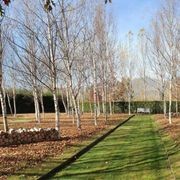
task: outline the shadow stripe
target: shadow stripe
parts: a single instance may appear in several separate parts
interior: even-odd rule
[[[109,135],[113,132],[118,128],[124,124],[128,121],[133,117],[136,115],[133,115],[131,116],[122,122],[117,125],[117,126],[110,130],[100,137],[98,138],[88,145],[72,156],[64,162],[59,165],[51,170],[47,173],[43,175],[39,178],[37,179],[40,180],[44,180],[48,179],[53,176],[58,172],[64,169],[68,166],[74,162],[84,154],[94,147],[96,145],[103,140]]]

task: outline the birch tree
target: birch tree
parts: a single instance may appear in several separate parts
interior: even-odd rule
[[[150,65],[150,66],[156,77],[158,81],[158,89],[160,97],[160,100],[163,101],[163,107],[164,117],[166,117],[167,108],[166,107],[166,96],[167,82],[167,78],[166,63],[164,59],[159,50],[160,50],[161,42],[159,34],[160,34],[160,30],[158,26],[158,23],[156,19],[154,19],[152,23],[152,31],[150,36],[149,34],[147,38],[148,40],[148,57]]]
[[[59,113],[59,109],[57,91],[57,75],[58,67],[57,63],[58,59],[56,50],[57,44],[57,33],[56,28],[55,17],[52,12],[48,11],[45,12],[44,8],[41,3],[37,5],[39,6],[34,6],[34,3],[30,4],[26,2],[23,3],[25,10],[24,15],[28,17],[24,19],[20,16],[17,18],[9,17],[10,21],[16,23],[17,27],[15,26],[13,33],[13,38],[9,37],[8,39],[11,46],[16,55],[25,69],[17,68],[15,69],[21,72],[26,77],[31,80],[30,84],[33,88],[37,87],[37,91],[35,91],[37,95],[36,97],[37,103],[35,106],[36,110],[38,105],[39,107],[39,88],[38,90],[40,84],[44,86],[49,89],[53,93],[53,97],[55,112],[55,127],[59,132],[60,130]],[[42,77],[42,71],[43,73],[43,80]],[[27,23],[28,19],[30,21]],[[14,34],[16,30],[16,35]],[[16,37],[18,33],[18,38]],[[40,111],[38,111],[40,116]],[[31,22],[31,25],[28,23]]]
[[[168,86],[169,102],[169,124],[173,123],[172,122],[172,90],[175,76],[176,72],[176,67],[179,61],[177,57],[178,57],[176,49],[178,40],[179,32],[178,12],[177,10],[178,4],[180,2],[173,0],[166,0],[164,4],[162,6],[159,12],[157,13],[156,18],[157,22],[156,27],[158,29],[159,35],[159,43],[158,52],[162,57],[165,63],[165,67],[168,74],[168,80],[169,88]]]
[[[145,29],[140,29],[138,36],[139,40],[139,44],[140,54],[139,56],[141,61],[141,68],[140,73],[142,74],[140,74],[142,78],[143,82],[143,98],[145,102],[147,99],[147,84],[146,80],[147,76],[147,42]]]
[[[3,34],[3,18],[1,18],[0,21],[0,94],[1,106],[3,119],[4,131],[7,132],[8,130],[7,114],[6,109],[6,104],[4,95],[3,86],[3,65],[5,54],[4,55],[5,51],[5,40]]]

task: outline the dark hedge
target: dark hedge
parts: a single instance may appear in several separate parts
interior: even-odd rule
[[[16,97],[16,101],[17,113],[34,113],[34,105],[33,96],[29,94],[17,94]],[[137,108],[150,108],[150,110],[152,114],[163,113],[163,101],[133,101],[131,104],[131,111],[136,114]],[[44,106],[45,112],[54,112],[54,109],[53,96],[49,94],[47,94],[43,96]],[[128,111],[128,102],[120,101],[114,103],[114,109],[115,113],[127,113]],[[90,112],[90,104],[89,102],[85,102],[84,105],[84,112]],[[58,103],[59,101],[60,112],[65,112],[61,97],[59,97]],[[175,112],[176,104],[176,103],[174,100],[172,103],[172,112]],[[8,115],[10,112],[9,107],[7,101],[7,97],[6,99],[6,103]],[[11,96],[10,99],[10,100],[12,108],[13,108],[13,101]],[[178,109],[180,112],[180,100],[178,103]],[[167,112],[168,110],[169,103],[167,100],[166,104],[167,106]],[[107,103],[107,108],[109,112],[109,103]],[[102,112],[102,103],[100,106]],[[92,105],[92,111],[93,109],[93,103],[91,103]],[[1,107],[0,109],[0,114],[1,112]]]
[[[151,113],[154,114],[163,113],[163,101],[133,101],[131,104],[131,110],[134,114],[135,113],[137,112],[137,108],[150,108]],[[114,105],[115,105],[114,108],[115,113],[127,113],[128,111],[128,102],[120,101],[119,102],[115,102]],[[85,102],[87,103],[84,103],[84,108],[85,112],[90,112],[90,107],[89,102]],[[176,110],[176,103],[174,100],[172,103],[172,112],[175,112]],[[167,113],[168,111],[169,103],[168,101],[166,102],[167,108]],[[180,112],[180,100],[178,103],[178,109]],[[107,108],[109,111],[109,103],[107,103]],[[93,102],[92,104],[92,110],[93,108]],[[101,106],[101,111],[102,109],[102,104]]]
[[[33,96],[26,94],[17,94],[16,97],[16,103],[17,113],[34,113],[34,103]],[[54,112],[54,107],[53,96],[51,95],[45,95],[43,96],[44,106],[45,112]],[[62,101],[60,96],[58,101],[59,103],[60,112],[65,112],[65,111]],[[9,115],[10,111],[9,106],[8,107],[7,97],[6,100],[7,112]],[[10,99],[10,100],[12,108],[13,110],[13,100],[11,96]],[[0,109],[0,114],[1,112],[1,107]],[[41,109],[41,106],[40,107]]]

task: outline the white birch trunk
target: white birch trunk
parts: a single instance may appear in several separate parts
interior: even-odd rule
[[[81,109],[81,113],[84,114],[84,93],[83,91],[82,98]]]
[[[35,87],[34,86],[33,93],[34,99],[35,113],[36,122],[40,123],[41,121],[40,110],[38,96],[37,88]]]
[[[6,106],[5,99],[3,93],[3,89],[4,88],[0,87],[0,95],[1,105],[2,111],[3,121],[4,131],[7,132],[9,128],[8,129],[7,117]]]
[[[172,124],[172,74],[170,79],[169,86],[169,124]]]
[[[100,104],[99,95],[98,93],[97,103],[98,107],[97,105],[97,117],[99,117],[101,113],[101,109]]]
[[[11,115],[13,115],[12,107],[11,104],[10,99],[8,91],[6,94],[7,94],[8,105],[10,110]]]
[[[105,121],[106,123],[108,119],[107,115],[108,117],[107,112],[107,89],[108,91],[107,87],[108,89],[107,85],[108,81],[107,83],[107,67],[108,69],[107,57],[105,57],[105,61],[104,76],[104,82],[105,80],[104,86],[105,90],[104,91],[104,98],[105,112]]]
[[[70,99],[68,87],[66,87],[66,94],[67,108],[67,115],[70,116],[70,107],[71,107],[70,103]]]
[[[131,95],[129,91],[128,100],[128,114],[131,115]]]
[[[93,116],[93,111],[92,104],[93,103],[89,102],[89,106],[91,115],[92,118]]]
[[[112,110],[113,115],[115,112],[115,104],[114,99],[112,103],[113,103]]]
[[[102,111],[105,116],[105,94],[104,89],[104,85],[103,83],[102,92]]]
[[[178,86],[176,82],[176,116],[178,113]]]
[[[112,103],[110,99],[109,101],[109,107],[110,115],[112,115]]]
[[[59,116],[60,114],[59,109],[58,100],[56,92],[56,88],[54,88],[53,95],[54,104],[55,112],[55,128],[60,134],[60,125]]]
[[[43,92],[41,88],[40,93],[40,99],[41,109],[43,116],[44,121],[45,119],[45,114],[44,105],[43,96]]]
[[[163,102],[163,111],[165,119],[166,117],[166,112],[167,114],[166,110],[167,112],[166,100],[164,95]]]
[[[105,122],[107,122],[107,82],[105,82],[105,91],[104,96],[105,94],[104,99],[104,106],[105,110],[104,108],[105,112]]]
[[[78,97],[77,100],[78,109],[80,114],[81,114],[80,107],[80,97]]]
[[[176,98],[176,116],[178,113],[178,100]]]
[[[7,114],[6,109],[6,104],[3,91],[3,84],[2,86],[3,76],[2,68],[3,60],[3,51],[2,38],[1,23],[0,25],[0,95],[1,105],[2,113],[3,121],[4,131],[7,132],[8,130]]]
[[[94,80],[93,87],[93,92],[94,106],[94,125],[97,126],[97,77],[96,66],[96,62],[94,58],[92,56],[93,60],[93,82]]]
[[[50,21],[50,16],[49,11],[47,15],[48,17],[48,35],[49,51],[51,67],[51,75],[52,87],[52,91],[54,103],[55,113],[55,128],[59,133],[59,138],[60,136],[60,120],[59,115],[60,115],[58,102],[57,91],[57,87],[56,89],[57,81],[56,83],[57,79],[56,70],[56,65],[54,57],[54,49],[53,38],[51,34]]]
[[[67,107],[67,106],[65,102],[63,89],[61,86],[61,92],[62,102],[65,109],[65,113],[68,114],[67,110],[68,112]]]
[[[14,114],[14,118],[16,118],[17,111],[16,108],[16,94],[15,85],[13,88],[13,104]]]
[[[81,129],[81,124],[80,111],[79,110],[77,101],[75,97],[71,91],[72,95],[72,98],[75,112],[76,116],[76,121],[78,130],[79,129]]]

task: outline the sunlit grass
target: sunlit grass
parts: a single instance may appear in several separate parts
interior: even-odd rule
[[[154,122],[150,116],[136,116],[126,124],[115,131],[112,135],[107,138],[86,154],[70,166],[62,171],[55,175],[54,179],[109,179],[123,179],[121,180],[127,179],[127,180],[131,179],[135,180],[144,179],[172,179],[173,177],[171,173],[167,158],[166,152],[164,148],[163,143],[156,129]],[[173,156],[177,156],[176,152]]]
[[[151,118],[151,116],[136,116],[118,129],[103,141],[100,143],[70,166],[65,169],[50,179],[66,179],[70,180],[89,179],[126,180],[132,179],[135,180],[146,180],[161,179],[166,180],[173,179],[164,145],[164,142],[168,151],[170,162],[177,179],[180,179],[180,156],[179,147],[174,145],[174,143],[167,134],[160,134],[157,130],[157,125]],[[101,134],[99,134],[85,141],[80,144],[74,145],[66,150],[63,155],[60,155],[54,158],[50,158],[44,161],[41,165],[23,170],[16,173],[8,179],[36,179],[44,174],[64,161],[73,154],[91,142]]]

